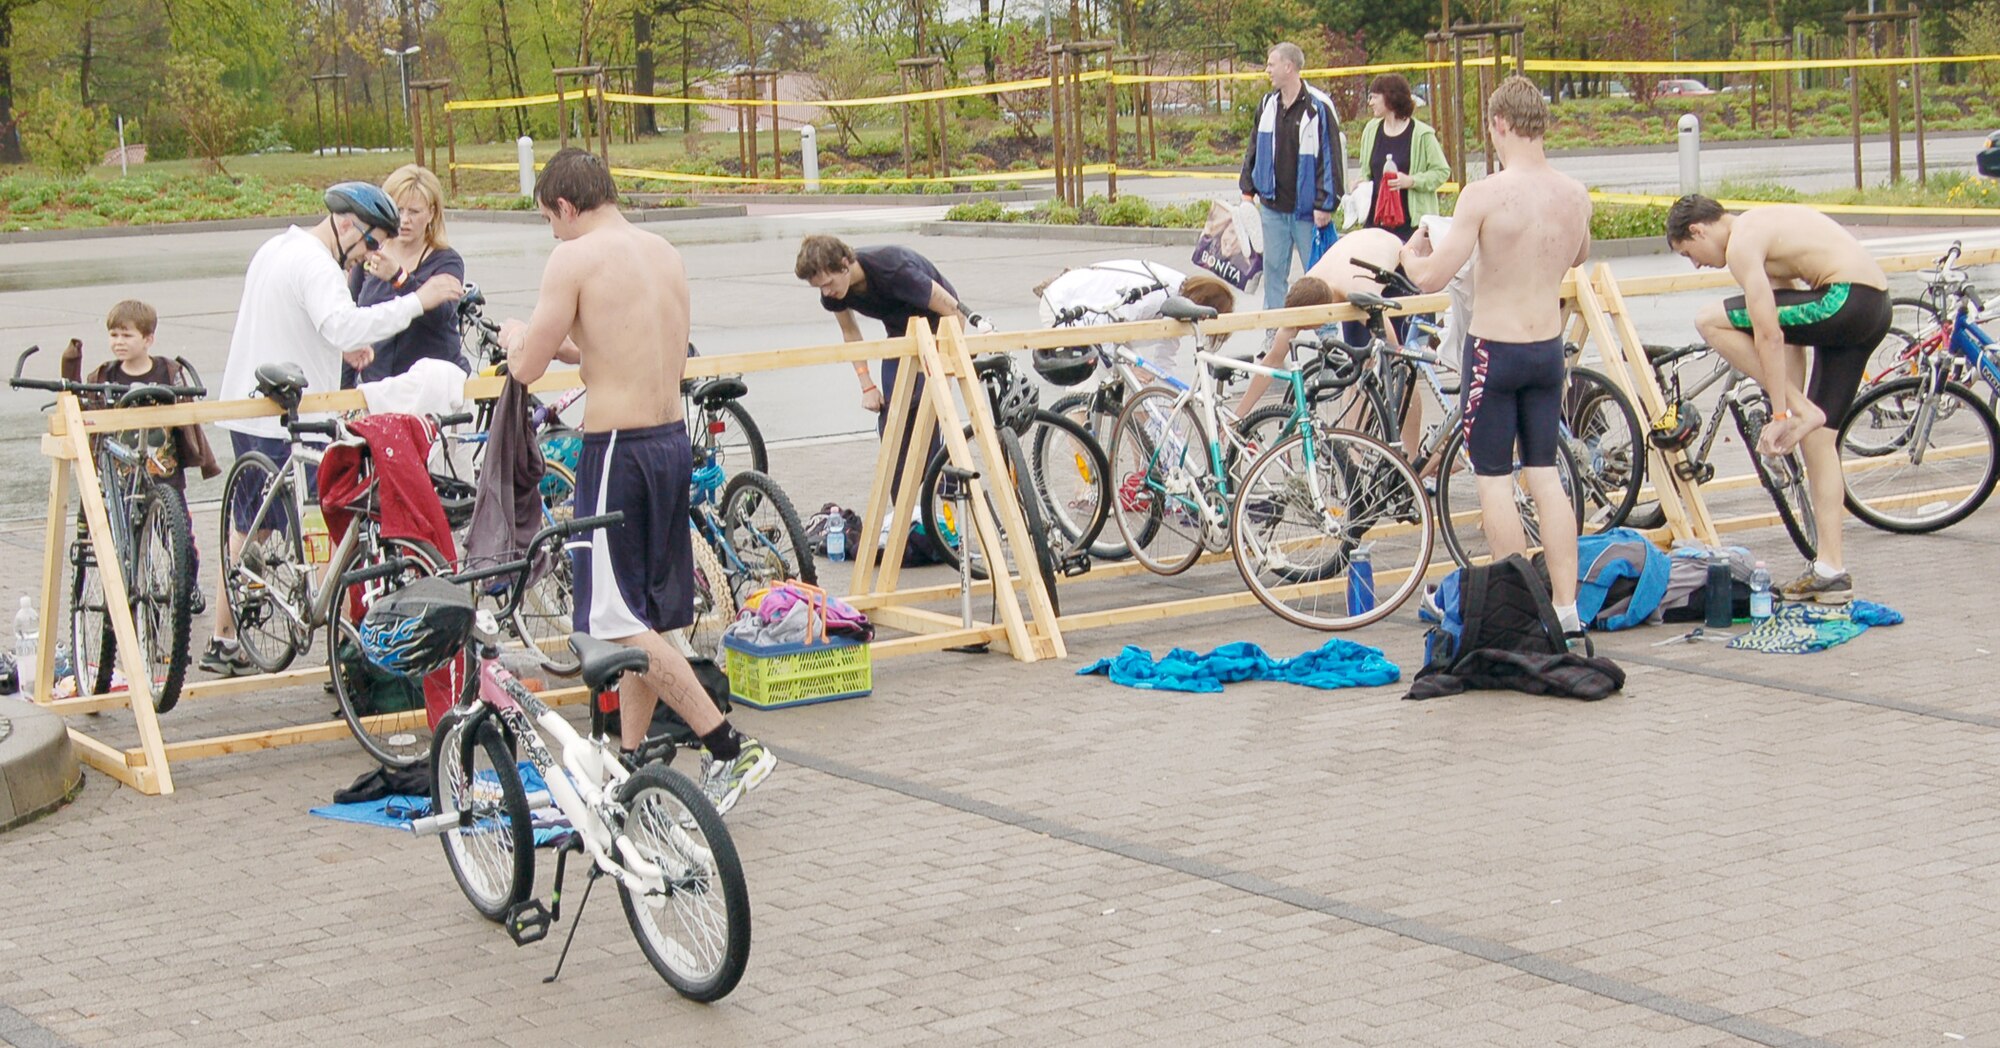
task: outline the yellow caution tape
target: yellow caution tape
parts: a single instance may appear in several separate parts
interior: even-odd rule
[[[445,111],[484,110],[522,106],[534,106],[554,104],[558,101],[558,93],[551,93],[513,98],[475,100],[455,100],[446,102]],[[594,95],[594,87],[585,87],[561,92],[560,96],[564,101],[586,99]]]
[[[1035,181],[1055,178],[1058,174],[1052,168],[945,176],[885,177],[824,176],[813,181],[821,185],[901,185],[1020,181]],[[693,184],[804,186],[807,179],[716,175],[614,166],[608,169],[613,176]],[[450,165],[452,169],[513,173],[519,170],[518,164],[458,162]],[[1101,176],[1113,171],[1110,164],[1085,165],[1080,173],[1087,176]],[[544,165],[539,162],[534,165],[538,172]]]
[[[982,84],[851,99],[791,99],[659,96],[606,91],[604,99],[612,103],[648,105],[744,106],[748,107],[801,106],[820,108],[859,107],[1050,89],[1050,79],[1045,77],[988,84]],[[557,99],[554,94],[510,98],[452,102],[447,104],[447,110],[481,109],[552,104]],[[1100,70],[1083,74],[1077,79],[1081,83],[1103,82],[1112,75]]]
[[[2000,208],[1836,204],[1807,201],[1796,201],[1801,205],[1829,214],[1977,217],[1990,218],[2000,222]],[[1591,191],[1592,200],[1611,204],[1666,207],[1674,204],[1679,197],[1671,196]],[[1717,201],[1725,208],[1738,211],[1784,201],[1726,200]]]
[[[1348,76],[1358,76],[1389,72],[1420,71],[1450,67],[1448,62],[1411,61],[1306,69],[1301,75],[1310,79],[1324,79]],[[1268,74],[1262,70],[1248,70],[1228,73],[1192,74],[1183,75],[1165,74],[1115,74],[1111,81],[1118,85],[1152,83],[1239,81],[1264,80]]]
[[[1891,58],[1689,61],[1581,61],[1528,59],[1525,64],[1528,72],[1566,72],[1671,74],[1771,72],[1799,70],[1974,63],[2000,61],[2000,54],[1970,56],[1928,56],[1920,58],[1903,57]],[[1493,64],[1491,57],[1465,61],[1466,66]]]

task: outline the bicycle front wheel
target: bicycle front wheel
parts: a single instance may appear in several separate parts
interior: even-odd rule
[[[533,848],[531,814],[517,765],[498,727],[489,719],[480,719],[476,737],[466,738],[466,716],[454,710],[441,721],[431,748],[433,812],[460,812],[459,824],[440,835],[448,864],[464,894],[482,916],[499,922],[512,906],[527,899],[533,881]]]
[[[128,580],[134,620],[154,678],[150,686],[156,713],[168,713],[178,702],[189,662],[193,568],[192,524],[180,492],[165,484],[154,484],[139,518],[137,534],[139,541],[133,579]]]
[[[1110,455],[1114,518],[1127,548],[1144,567],[1160,575],[1174,575],[1191,568],[1205,549],[1211,499],[1219,483],[1212,470],[1206,434],[1190,405],[1177,406],[1175,392],[1149,388],[1128,399],[1115,428]]]
[[[739,560],[749,572],[748,586],[753,589],[790,578],[812,584],[817,582],[816,565],[799,515],[782,487],[768,475],[752,470],[737,473],[730,478],[720,497],[720,514],[725,533]]]
[[[1291,623],[1319,630],[1347,630],[1373,623],[1391,613],[1421,587],[1434,549],[1431,508],[1417,478],[1394,448],[1371,436],[1346,430],[1320,429],[1313,434],[1314,456],[1306,457],[1306,435],[1297,433],[1269,449],[1251,466],[1234,506],[1233,553],[1246,585],[1265,606]],[[1360,549],[1367,550],[1367,570],[1355,563]]]
[[[746,468],[765,473],[769,472],[768,454],[761,431],[748,412],[738,401],[727,400],[697,410],[690,433],[694,451],[694,461],[698,464],[706,461],[706,451],[711,448],[717,450],[719,461],[727,468],[733,470]]]
[[[1122,397],[1116,398],[1094,390],[1068,393],[1050,404],[1047,410],[1081,425],[1097,444],[1107,470],[1109,465],[1109,449]],[[1108,530],[1101,524],[1098,533],[1089,548],[1089,555],[1095,559],[1118,560],[1128,557],[1129,553],[1114,527]],[[1106,525],[1110,522],[1112,485],[1107,471],[1103,488]],[[1038,459],[1042,453],[1038,449],[1034,453]]]
[[[1817,527],[1801,454],[1796,449],[1784,455],[1764,455],[1756,451],[1762,428],[1768,417],[1768,404],[1760,399],[1747,405],[1741,401],[1731,401],[1730,408],[1751,460],[1755,474],[1774,502],[1780,522],[1803,557],[1811,562],[1817,555]]]
[[[1584,367],[1570,368],[1564,398],[1566,432],[1562,435],[1576,466],[1585,533],[1596,534],[1620,526],[1637,503],[1644,480],[1646,457],[1643,432],[1637,412],[1624,393],[1603,374]]]
[[[432,744],[425,702],[426,676],[406,676],[372,664],[362,651],[358,626],[363,615],[377,601],[420,578],[440,574],[446,570],[442,557],[428,543],[389,537],[372,552],[364,541],[353,543],[345,557],[328,569],[328,585],[335,586],[326,634],[328,671],[341,712],[360,748],[389,768],[410,768],[429,754]],[[357,584],[341,585],[348,573],[400,558],[410,562],[398,574]],[[461,651],[440,674],[453,670],[454,683],[463,683],[465,654]],[[357,519],[354,526],[367,526]]]
[[[747,965],[751,941],[750,907],[740,859],[721,816],[692,781],[660,765],[642,767],[620,787],[618,798],[626,813],[624,831],[618,838],[620,857],[626,864],[648,882],[644,892],[636,892],[622,879],[617,883],[629,925],[651,965],[680,995],[699,1002],[717,1001],[735,989]]]
[[[1447,552],[1459,566],[1469,565],[1479,558],[1491,559],[1486,522],[1464,440],[1464,429],[1456,428],[1442,450],[1435,497],[1440,530]],[[1538,508],[1521,481],[1518,463],[1512,481],[1512,501],[1530,552],[1542,545]],[[1581,533],[1582,507],[1578,492],[1577,467],[1567,446],[1559,445],[1556,465],[1564,494]]]
[[[2000,423],[1973,391],[1957,383],[1946,383],[1929,394],[1930,378],[1896,379],[1862,392],[1841,427],[1839,439],[1847,508],[1858,518],[1879,529],[1901,533],[1925,533],[1949,527],[1975,512],[1990,497],[2000,473]]]
[[[690,523],[694,573],[694,622],[679,633],[694,654],[722,663],[719,653],[722,633],[736,618],[737,604],[725,569],[714,548],[700,530]]]
[[[69,630],[74,668],[79,695],[101,694],[109,690],[110,676],[116,661],[115,637],[109,623],[107,602],[97,564],[95,550],[86,537],[79,535],[72,550],[73,567],[69,606]],[[33,667],[22,667],[20,672],[31,673]]]
[[[1039,410],[1034,415],[1024,450],[1029,451],[1031,487],[1046,521],[1060,537],[1063,557],[1093,547],[1104,527],[1110,503],[1108,465],[1102,447],[1083,425],[1061,414]]]

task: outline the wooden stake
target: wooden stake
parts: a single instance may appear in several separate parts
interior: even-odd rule
[[[19,668],[32,674],[30,681],[21,682],[22,690],[32,696],[36,702],[46,705],[53,699],[53,680],[54,654],[60,625],[66,620],[61,588],[70,521],[67,510],[71,466],[61,459],[52,459],[49,505],[45,533],[43,576],[40,594],[41,641],[37,646],[35,666]]]

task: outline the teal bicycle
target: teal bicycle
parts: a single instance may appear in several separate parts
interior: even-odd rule
[[[1203,351],[1196,353],[1196,381],[1189,388],[1149,387],[1128,399],[1114,427],[1110,454],[1114,518],[1136,561],[1162,576],[1183,573],[1206,552],[1230,551],[1252,595],[1277,615],[1297,625],[1328,631],[1358,628],[1385,618],[1422,587],[1434,548],[1433,512],[1417,477],[1395,450],[1377,438],[1314,418],[1311,406],[1323,391],[1358,381],[1360,371],[1346,355],[1321,355],[1311,387],[1302,368],[1272,368]],[[1217,371],[1240,371],[1268,376],[1288,391],[1290,414],[1266,445],[1243,433],[1219,397]],[[1217,312],[1177,297],[1166,302],[1161,315],[1196,326]]]

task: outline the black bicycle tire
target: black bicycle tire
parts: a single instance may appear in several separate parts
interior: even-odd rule
[[[725,443],[719,440],[711,441],[709,419],[716,415],[727,415],[733,420],[742,433],[751,457],[749,468],[769,474],[769,463],[767,449],[761,430],[745,408],[737,400],[726,400],[698,409],[696,443],[698,448]],[[696,454],[696,466],[702,465],[703,456]]]
[[[622,878],[617,881],[628,924],[651,966],[681,996],[704,1003],[721,999],[737,986],[747,966],[751,945],[751,909],[741,861],[725,823],[698,786],[685,777],[665,767],[653,763],[639,769],[619,788],[618,801],[626,810],[627,840],[631,840],[639,819],[632,812],[642,792],[654,789],[668,794],[693,817],[714,864],[714,881],[723,894],[723,912],[727,920],[721,964],[709,978],[695,980],[673,970],[647,935],[648,920],[639,913],[631,890]]]
[[[1464,428],[1455,428],[1440,451],[1439,468],[1436,474],[1437,489],[1433,499],[1438,528],[1447,552],[1455,563],[1462,567],[1470,565],[1470,557],[1452,524],[1449,499],[1452,476],[1461,475],[1470,483],[1474,475],[1469,470],[1458,475],[1452,470],[1453,459],[1464,453]],[[1568,474],[1566,486],[1579,533],[1582,525],[1581,503],[1575,496],[1578,468],[1569,449],[1558,443],[1557,469]],[[1529,535],[1528,547],[1535,548],[1538,544],[1539,526],[1537,522],[1535,534]]]
[[[1100,401],[1096,390],[1070,392],[1051,403],[1045,410],[1080,424],[1096,443],[1104,458],[1106,470],[1103,492],[1113,493],[1109,478],[1109,441],[1116,424],[1116,414],[1092,410]],[[1093,559],[1122,560],[1131,555],[1118,538],[1106,538],[1104,534],[1110,523],[1110,504],[1107,497],[1103,522],[1099,526],[1096,538],[1090,544],[1088,553]],[[1043,430],[1037,429],[1037,439],[1045,439]],[[1041,452],[1037,449],[1034,456],[1039,460]]]
[[[1057,590],[1056,561],[1050,541],[1048,522],[1042,514],[1038,496],[1033,489],[1031,466],[1016,434],[1010,428],[1000,427],[999,436],[1003,454],[1007,461],[1016,497],[1023,515],[1037,563],[1053,612],[1060,616],[1060,602]]]
[[[108,609],[94,550],[86,536],[80,534],[76,540],[78,544],[73,560],[69,624],[73,667],[79,695],[97,695],[108,691],[111,673],[116,663],[115,636],[109,622]],[[92,588],[91,581],[95,581],[95,603],[86,605],[86,594]],[[24,667],[20,669],[24,681],[33,667]],[[85,651],[90,651],[94,657],[86,662]],[[94,630],[86,621],[94,622]]]
[[[1809,486],[1806,481],[1802,458],[1796,448],[1788,455],[1799,460],[1795,471],[1798,478],[1797,485],[1803,496],[1797,509],[1789,503],[1766,463],[1766,456],[1756,453],[1759,434],[1752,432],[1740,401],[1732,400],[1730,404],[1731,413],[1749,456],[1756,477],[1772,500],[1781,524],[1805,560],[1812,561],[1817,557],[1817,525],[1813,520]],[[1811,536],[1806,533],[1808,527],[1812,530]]]
[[[719,502],[719,511],[725,527],[733,530],[738,521],[733,507],[750,492],[760,496],[774,508],[791,547],[792,556],[788,565],[792,577],[809,584],[817,584],[817,570],[805,528],[795,507],[782,487],[775,479],[760,471],[750,470],[733,474],[723,489]]]
[[[696,620],[676,632],[696,655],[716,660],[723,631],[734,621],[739,606],[720,557],[702,530],[690,521],[690,540],[694,573],[693,583],[696,593]],[[705,614],[700,605],[705,595],[709,606]]]
[[[1118,446],[1122,440],[1136,439],[1144,443],[1147,462],[1151,462],[1155,450],[1143,426],[1130,425],[1134,410],[1146,400],[1164,400],[1171,405],[1178,396],[1171,390],[1149,388],[1127,399],[1114,434],[1113,448],[1110,453],[1113,471],[1117,470]],[[1164,576],[1178,575],[1191,568],[1207,550],[1206,541],[1197,541],[1194,548],[1185,558],[1173,563],[1133,550],[1134,557],[1151,572]],[[1146,548],[1157,535],[1164,516],[1157,500],[1152,500],[1153,511],[1146,515],[1146,536],[1138,548]],[[1174,415],[1186,415],[1195,421],[1193,432],[1201,436],[1204,432],[1190,402],[1175,409]],[[1129,549],[1133,548],[1133,539],[1122,513],[1118,519],[1119,529]],[[1196,452],[1205,459],[1207,450],[1204,446]],[[1114,498],[1118,497],[1116,489],[1123,484],[1114,486]],[[1203,471],[1208,468],[1204,460]]]
[[[1034,454],[1028,457],[1034,495],[1041,502],[1045,517],[1065,538],[1065,555],[1092,547],[1102,532],[1109,513],[1110,493],[1108,460],[1100,443],[1086,427],[1061,414],[1044,409],[1037,409],[1030,424]],[[1095,510],[1079,529],[1063,523],[1064,516],[1053,513],[1053,499],[1044,480],[1044,455],[1049,443],[1048,432],[1053,429],[1066,433],[1087,456],[1096,495]]]
[[[1609,377],[1593,369],[1573,365],[1569,370],[1565,391],[1565,414],[1572,433],[1577,433],[1589,407],[1608,400],[1624,419],[1631,440],[1630,455],[1632,475],[1624,487],[1621,501],[1601,526],[1590,532],[1596,534],[1621,526],[1637,504],[1645,482],[1647,455],[1645,432],[1634,404]],[[1594,390],[1578,396],[1574,394],[1579,380]],[[1579,472],[1578,483],[1582,482],[1583,462],[1574,461]]]
[[[1362,628],[1392,614],[1420,589],[1435,551],[1435,531],[1428,517],[1432,511],[1418,478],[1394,446],[1364,432],[1332,429],[1318,435],[1320,442],[1357,440],[1382,456],[1407,482],[1419,519],[1416,525],[1425,538],[1421,560],[1407,572],[1387,598],[1379,599],[1375,607],[1359,616],[1346,616],[1337,620],[1319,619],[1303,614],[1268,592],[1249,562],[1241,542],[1232,542],[1232,556],[1249,591],[1270,611],[1296,626],[1330,632]],[[1244,481],[1232,510],[1232,536],[1244,534],[1245,516],[1252,510],[1249,502],[1241,496],[1255,488],[1251,480],[1290,445],[1304,441],[1304,435],[1296,432],[1266,449],[1244,473]],[[1340,566],[1332,571],[1344,570],[1353,542],[1345,539],[1342,544]],[[1291,582],[1319,581],[1301,576]]]
[[[532,889],[534,856],[531,815],[515,759],[501,732],[489,717],[476,717],[474,737],[468,740],[458,728],[465,722],[465,714],[453,710],[439,724],[430,748],[433,813],[446,811],[445,775],[448,768],[466,768],[474,746],[484,749],[493,767],[508,825],[504,830],[513,855],[508,887],[495,901],[483,901],[468,884],[454,845],[459,828],[446,829],[439,837],[447,862],[463,894],[483,918],[499,923],[513,906],[527,899]],[[459,755],[453,760],[443,751],[446,745],[455,746]]]
[[[1925,534],[1945,529],[1965,519],[1982,507],[2000,481],[2000,423],[1985,402],[1970,388],[1956,382],[1945,382],[1938,394],[1957,397],[1972,409],[1980,420],[1989,442],[1995,449],[1982,481],[1969,498],[1952,511],[1934,520],[1917,525],[1894,522],[1882,516],[1854,496],[1851,486],[1843,483],[1843,498],[1846,508],[1857,518],[1877,529],[1900,534]],[[1908,390],[1919,389],[1929,380],[1919,377],[1910,377],[1881,384],[1866,390],[1857,398],[1840,430],[1837,448],[1846,448],[1848,430],[1874,400],[1902,394]]]
[[[135,565],[143,565],[149,555],[156,517],[164,525],[168,561],[167,624],[163,678],[151,690],[156,713],[163,714],[174,708],[180,697],[188,669],[192,623],[191,602],[193,587],[193,546],[192,523],[180,492],[166,483],[153,484],[135,531],[141,556],[135,558]],[[139,579],[128,580],[128,593],[136,596]],[[148,671],[152,669],[154,651],[147,651]],[[132,602],[136,614],[140,600],[135,596]]]
[[[231,598],[233,590],[226,584],[239,562],[240,554],[231,552],[231,535],[238,480],[253,467],[262,470],[272,483],[289,483],[289,476],[269,457],[260,452],[252,451],[238,456],[231,465],[223,484],[219,549],[223,600],[228,600],[240,650],[257,668],[266,672],[282,672],[297,656],[302,643],[288,626],[282,656],[261,657],[256,646],[246,642],[242,628],[243,616],[239,607]],[[281,498],[274,506],[279,513],[287,512],[290,502]],[[262,505],[261,489],[253,504]]]
[[[356,707],[357,698],[341,669],[340,648],[343,641],[359,646],[359,633],[346,614],[347,592],[336,592],[325,595],[329,602],[326,629],[326,655],[329,678],[343,719],[360,748],[383,766],[396,769],[412,767],[426,756],[431,747],[427,741],[418,752],[396,752],[383,747],[362,721],[366,715]],[[381,538],[384,556],[399,556],[421,562],[422,570],[417,577],[437,576],[445,572],[447,567],[439,551],[422,539]],[[347,558],[343,563],[329,565],[326,586],[336,586],[364,553],[364,543],[357,541],[349,547]],[[462,652],[454,658],[466,658]]]

